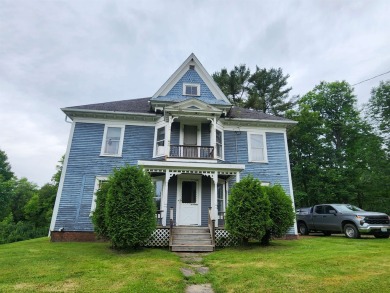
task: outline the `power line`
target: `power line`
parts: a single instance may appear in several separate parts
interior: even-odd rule
[[[383,75],[390,73],[390,71],[386,71],[388,72],[383,73],[368,79],[364,80],[352,85],[353,86],[360,84],[365,82],[376,78]]]

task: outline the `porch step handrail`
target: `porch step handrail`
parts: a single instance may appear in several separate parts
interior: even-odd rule
[[[211,239],[211,243],[214,248],[215,248],[215,219],[212,219],[212,207],[209,207],[208,214],[208,226],[210,230]]]
[[[169,155],[170,157],[181,158],[189,158],[208,159],[214,159],[214,147],[212,146],[202,146],[180,145],[170,145],[170,150]]]

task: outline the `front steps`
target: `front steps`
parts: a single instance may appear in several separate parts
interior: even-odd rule
[[[182,252],[209,252],[214,251],[214,245],[212,245],[212,241],[210,232],[209,228],[205,227],[181,226],[173,228],[173,236],[171,248],[171,251]]]

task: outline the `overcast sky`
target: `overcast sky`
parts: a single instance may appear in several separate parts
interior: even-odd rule
[[[292,95],[303,95],[321,81],[345,80],[353,84],[390,70],[390,1],[258,1],[182,1],[38,1],[8,1],[0,0],[0,149],[6,151],[13,170],[18,178],[25,177],[41,186],[48,181],[55,172],[55,164],[65,152],[70,128],[60,108],[77,105],[152,96],[159,88],[193,51],[210,74],[224,67],[230,69],[235,65],[246,64],[253,70],[257,64],[261,68],[281,67],[284,73],[290,75],[289,85],[293,87]],[[390,79],[390,73],[354,87],[360,104],[367,102],[372,87],[377,86],[380,80]]]

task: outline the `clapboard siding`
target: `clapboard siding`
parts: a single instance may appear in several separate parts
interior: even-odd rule
[[[102,142],[104,129],[104,124],[96,123],[82,123],[78,122],[75,126],[72,143],[70,150],[68,162],[55,229],[63,228],[67,231],[92,231],[93,227],[90,218],[90,214],[96,176],[107,176],[112,173],[114,168],[124,166],[125,164],[136,165],[138,160],[147,160],[152,158],[153,151],[154,127],[144,126],[138,126],[126,125],[125,130],[122,157],[114,157],[100,156]]]
[[[202,176],[202,190],[201,209],[201,226],[207,226],[208,224],[208,209],[211,205],[211,179],[210,177]]]
[[[204,146],[210,146],[210,124],[203,123],[202,125],[201,123],[201,145]]]
[[[180,143],[180,123],[178,122],[173,122],[171,126],[171,144],[174,145],[179,145]]]
[[[225,159],[227,162],[245,164],[245,170],[241,174],[241,178],[246,176],[249,174],[258,179],[265,182],[269,182],[272,184],[280,184],[285,190],[288,195],[290,191],[288,173],[288,166],[286,158],[286,152],[284,138],[284,134],[280,133],[266,132],[268,163],[256,163],[248,162],[248,151],[247,132],[243,131],[237,133],[234,131],[224,131],[225,155]]]
[[[167,207],[168,211],[172,206],[173,207],[174,215],[173,213],[174,223],[176,226],[176,220],[177,200],[177,176],[173,176],[169,181],[168,188],[168,194]],[[168,212],[167,221],[167,225],[169,225],[169,212]]]

